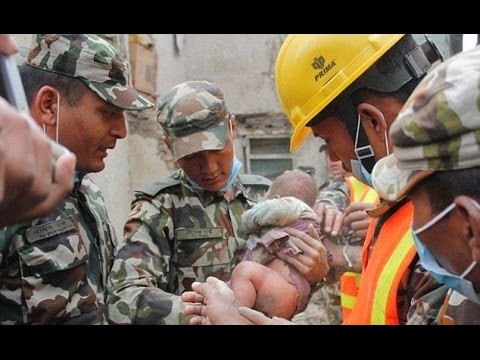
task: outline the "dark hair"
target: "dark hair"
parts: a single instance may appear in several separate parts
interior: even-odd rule
[[[405,103],[411,94],[417,86],[422,79],[412,79],[397,90],[389,93],[381,92],[371,89],[366,88],[360,89],[356,91],[352,94],[353,102],[355,107],[361,103],[371,98],[376,97],[384,98],[387,97],[392,97],[400,102]]]
[[[22,64],[19,69],[28,103],[31,103],[35,94],[44,86],[51,86],[58,90],[67,100],[70,105],[74,106],[81,100],[88,89],[88,87],[78,79],[68,76],[59,74],[49,71],[42,70],[31,66],[27,64]]]
[[[480,199],[480,166],[471,168],[458,170],[440,171],[435,172],[430,176],[424,179],[415,186],[410,192],[424,191],[429,194],[430,203],[433,211],[439,212],[452,203],[457,196],[464,195]]]

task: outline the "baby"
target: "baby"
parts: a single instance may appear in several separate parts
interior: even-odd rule
[[[308,232],[308,224],[313,224],[316,230],[320,233],[320,226],[318,217],[312,208],[318,195],[318,190],[314,180],[310,175],[300,170],[292,170],[284,173],[275,179],[266,195],[267,200],[263,201],[244,213],[242,219],[250,235],[247,244],[247,250],[243,259],[233,271],[230,285],[240,306],[244,306],[258,310],[271,317],[276,316],[289,319],[295,314],[304,310],[308,303],[310,291],[310,284],[296,269],[276,256],[280,252],[301,256],[302,251],[289,240],[289,235],[282,228],[286,226]]]

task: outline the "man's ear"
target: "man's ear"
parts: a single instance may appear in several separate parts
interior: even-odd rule
[[[376,132],[379,136],[383,137],[387,129],[387,125],[383,113],[375,106],[371,104],[367,103],[362,103],[358,105],[357,110],[361,117],[362,125],[367,132],[370,127],[371,130]]]
[[[455,198],[455,202],[456,206],[463,212],[466,214],[466,218],[467,220],[463,229],[463,235],[467,238],[469,238],[469,245],[472,251],[472,258],[477,261],[480,261],[480,205],[475,200],[470,197],[462,195]]]
[[[42,86],[34,96],[32,100],[30,105],[30,109],[32,116],[40,125],[52,126],[56,124],[57,105],[57,101],[58,91],[54,88],[50,86]]]

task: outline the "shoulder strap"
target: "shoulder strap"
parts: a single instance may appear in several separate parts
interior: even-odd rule
[[[163,178],[156,182],[148,184],[142,185],[134,191],[136,196],[140,196],[143,194],[153,197],[161,191],[167,188],[180,184],[181,182],[180,178],[175,178],[171,176],[169,177]]]

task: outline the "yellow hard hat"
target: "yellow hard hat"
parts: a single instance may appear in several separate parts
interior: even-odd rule
[[[308,35],[289,35],[284,42],[277,57],[275,71],[275,79],[277,94],[283,111],[287,116],[294,130],[290,144],[290,151],[295,151],[303,142],[311,131],[306,125],[309,121],[358,78],[374,63],[400,40],[405,34],[310,34]]]

